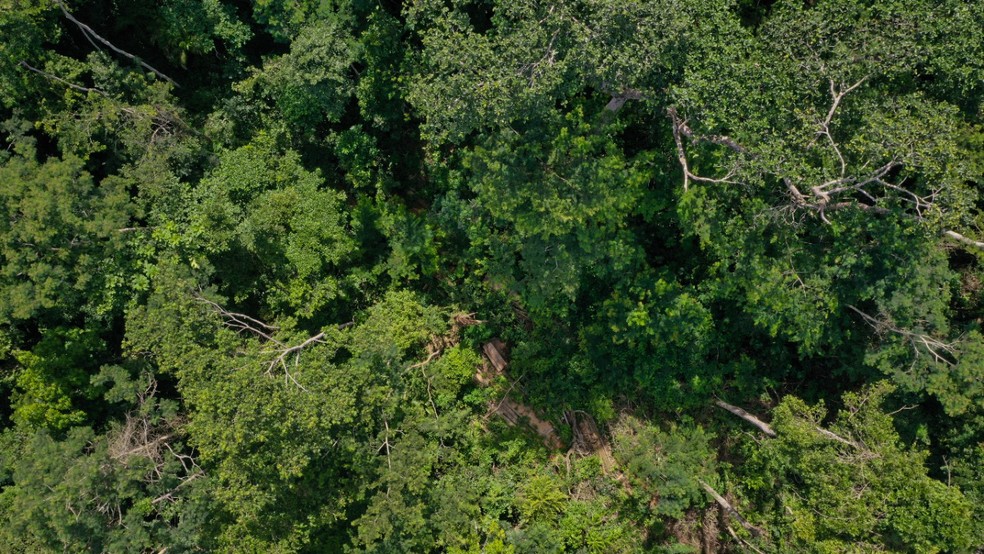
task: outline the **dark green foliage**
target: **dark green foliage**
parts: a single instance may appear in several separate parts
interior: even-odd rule
[[[422,0],[408,3],[355,0],[0,1],[0,397],[0,552],[698,552],[970,552],[984,542],[984,284],[980,187],[984,174],[984,2],[956,0]],[[497,337],[509,366],[496,376],[481,349]],[[764,420],[757,429],[714,404],[725,398]]]

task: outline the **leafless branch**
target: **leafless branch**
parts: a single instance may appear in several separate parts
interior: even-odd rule
[[[644,98],[642,92],[634,89],[627,89],[619,93],[611,92],[611,99],[605,107],[606,110],[614,114],[620,110],[628,100],[640,100]]]
[[[945,230],[943,233],[946,237],[978,249],[984,250],[984,242],[978,241],[965,236],[952,230]]]
[[[727,530],[734,540],[747,547],[757,554],[764,554],[764,552],[750,543],[739,537],[731,527],[732,526],[725,525]]]
[[[68,10],[64,3],[59,0],[55,0],[66,18],[80,28],[85,36],[92,42],[92,38],[102,43],[118,54],[128,58],[175,86],[179,86],[175,81],[160,71],[156,69],[140,59],[140,58],[117,47],[94,31],[91,27],[83,23],[74,17]]]
[[[284,372],[285,382],[292,382],[298,387],[308,393],[306,388],[301,385],[291,373],[290,368],[287,361],[292,355],[294,359],[291,365],[295,368],[299,365],[301,351],[314,344],[324,343],[325,332],[320,332],[310,337],[299,344],[279,350],[277,355],[269,364],[266,373],[271,374],[277,366],[283,367]]]
[[[842,84],[839,91],[834,79],[829,79],[830,94],[832,99],[831,105],[825,118],[819,125],[820,129],[816,134],[826,137],[832,149],[839,160],[840,166],[840,175],[843,177],[846,173],[847,165],[838,145],[831,133],[830,126],[837,109],[845,96],[849,93],[856,89],[868,79],[868,75],[863,78],[852,85],[845,87]]]
[[[770,425],[766,423],[742,409],[718,399],[714,401],[715,405],[728,411],[756,427],[770,437],[776,437],[777,435]]]
[[[682,120],[675,109],[671,107],[667,110],[673,122],[673,133],[679,161],[684,174],[684,191],[688,190],[690,181],[713,183],[733,183],[732,178],[737,172],[737,165],[733,167],[724,178],[710,178],[697,175],[690,170],[685,148],[682,138],[684,136],[693,140],[700,140],[726,146],[739,153],[743,153],[744,149],[729,137],[718,135],[701,136],[695,139],[692,131],[688,126],[686,120]]]
[[[267,324],[248,315],[230,311],[224,308],[217,303],[208,299],[203,296],[200,289],[199,292],[194,295],[196,300],[208,306],[223,319],[226,326],[239,332],[246,331],[258,337],[278,345],[283,344],[273,337],[272,333],[278,330],[278,327]]]
[[[755,537],[763,536],[764,532],[761,528],[755,526],[746,520],[728,501],[709,485],[705,481],[698,479],[698,482],[704,489],[727,513],[733,517],[748,531]]]
[[[822,427],[816,425],[815,429],[823,436],[830,439],[855,448],[861,448],[861,446],[857,443],[848,439],[846,439],[837,434]]]
[[[948,366],[955,365],[956,349],[953,344],[943,342],[927,334],[914,332],[897,327],[888,318],[880,319],[876,318],[851,305],[846,306],[856,313],[879,334],[891,333],[901,336],[909,342],[916,354],[926,353],[936,362]]]
[[[80,92],[97,94],[109,98],[108,93],[97,88],[91,87],[87,87],[76,84],[50,73],[32,66],[22,59],[18,65],[25,68],[50,80],[64,85],[69,88]]]

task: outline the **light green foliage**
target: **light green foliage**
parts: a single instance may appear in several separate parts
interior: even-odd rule
[[[348,13],[352,4],[357,2],[330,0],[304,0],[296,1],[274,0],[254,0],[253,5],[253,15],[256,21],[264,25],[269,33],[278,40],[286,42],[296,39],[297,34],[304,24],[313,21],[329,19],[343,19]]]
[[[473,131],[500,128],[535,120],[589,87],[602,94],[599,109],[608,101],[608,95],[633,91],[647,95],[660,94],[672,75],[679,72],[687,51],[700,35],[694,27],[698,23],[715,27],[725,14],[726,3],[717,1],[696,3],[595,0],[574,0],[546,4],[535,2],[453,2],[449,10],[443,1],[417,2],[409,11],[410,25],[424,45],[417,63],[417,78],[411,83],[408,99],[424,118],[423,136],[432,142],[460,142]]]
[[[984,2],[955,0],[420,0],[402,3],[359,0],[96,0],[0,1],[0,520],[0,552],[323,552],[582,553],[742,551],[781,552],[967,552],[984,542],[984,487],[979,463],[984,425],[984,273],[980,268]],[[552,424],[562,446],[499,414],[507,396]],[[770,422],[777,436],[764,436],[713,405],[721,397]],[[492,377],[481,349],[500,338],[507,369]],[[760,534],[709,499],[704,483],[721,493]],[[599,430],[570,427],[590,412]]]
[[[98,396],[98,389],[89,388],[89,377],[104,346],[95,334],[77,329],[54,329],[47,332],[44,339],[30,352],[16,351],[12,354],[20,367],[16,375],[15,390],[11,397],[14,421],[24,427],[61,431],[85,421],[86,415],[77,403]]]
[[[4,0],[0,7],[0,36],[4,37],[0,44],[0,103],[6,111],[17,106],[37,92],[37,88],[32,84],[36,81],[18,64],[23,61],[40,65],[40,61],[45,54],[44,45],[58,39],[60,31],[55,23],[57,9],[55,5],[41,2],[22,2],[18,0]]]
[[[823,405],[812,407],[793,397],[788,397],[775,409],[773,425],[779,438],[764,441],[751,449],[756,450],[745,469],[750,474],[766,478],[751,487],[761,497],[763,513],[777,528],[773,538],[789,548],[823,552],[834,552],[852,548],[913,550],[922,552],[963,551],[971,546],[970,521],[971,506],[958,489],[930,478],[926,472],[927,452],[902,446],[890,416],[882,412],[881,403],[893,388],[883,382],[859,393],[845,393],[842,407],[827,432],[820,431],[827,414]]]
[[[110,425],[104,434],[98,434],[88,427],[73,427],[57,439],[44,431],[6,431],[1,438],[0,473],[13,481],[0,492],[0,513],[6,523],[0,531],[5,550],[29,552],[73,551],[122,553],[158,548],[162,545],[177,549],[189,549],[204,544],[206,538],[201,535],[202,516],[208,509],[196,496],[203,475],[185,449],[174,402],[154,398],[156,383],[147,374],[134,378],[123,368],[115,367],[103,372],[100,382],[115,382],[108,398],[131,408],[123,422]]]
[[[13,156],[0,167],[0,284],[0,320],[13,321],[36,317],[56,322],[61,318],[71,318],[84,309],[95,311],[114,294],[111,274],[123,260],[125,253],[114,254],[114,250],[125,251],[125,236],[118,230],[128,225],[133,209],[125,190],[117,182],[107,181],[97,186],[76,157],[52,158],[40,165],[33,160],[33,150],[22,156]]]
[[[188,55],[205,55],[214,53],[217,49],[216,39],[222,41],[220,45],[233,50],[241,48],[252,37],[248,25],[238,19],[232,6],[217,0],[194,1],[190,0],[169,0],[160,7],[160,25],[155,34],[155,40],[164,48],[168,55],[183,65],[187,62]]]
[[[346,219],[342,212],[343,194],[325,188],[318,173],[304,170],[295,151],[280,152],[270,137],[261,136],[251,144],[225,154],[214,172],[203,182],[196,195],[196,203],[190,210],[190,232],[182,241],[209,254],[227,281],[235,287],[239,299],[261,300],[273,310],[292,309],[301,317],[312,317],[343,294],[340,268],[354,250],[354,244],[346,229]]]
[[[448,208],[461,210],[456,214],[491,282],[519,291],[536,316],[564,315],[582,290],[582,284],[591,277],[604,278],[630,268],[638,261],[639,254],[626,227],[626,218],[639,207],[641,189],[649,176],[643,160],[628,160],[606,136],[597,133],[579,110],[541,127],[529,128],[523,136],[512,130],[504,130],[473,150],[462,162],[466,170],[464,177],[477,201],[468,206],[454,204]]]
[[[297,37],[291,42],[291,53],[270,60],[265,63],[263,72],[257,75],[257,83],[271,98],[287,124],[292,128],[302,129],[314,126],[325,120],[337,121],[354,91],[349,74],[358,51],[356,45],[340,25],[329,20],[312,24],[303,28]]]
[[[629,349],[630,353],[623,353],[623,363],[632,367],[634,379],[654,400],[667,406],[680,405],[704,396],[707,389],[716,386],[715,368],[705,361],[710,346],[713,329],[711,314],[698,298],[680,285],[655,276],[639,275],[640,283],[627,285],[628,290],[617,290],[602,304],[608,326],[592,329],[593,334],[609,337],[610,345],[600,341],[606,351],[613,352]]]
[[[161,364],[177,374],[182,395],[195,411],[187,427],[197,450],[218,487],[212,493],[229,520],[218,539],[223,550],[236,551],[245,547],[288,551],[299,548],[324,533],[344,539],[342,519],[352,502],[358,499],[363,487],[352,475],[370,475],[379,451],[364,443],[391,425],[394,432],[401,428],[401,419],[414,413],[413,402],[424,402],[425,389],[415,383],[420,373],[404,370],[412,363],[408,357],[430,337],[444,329],[448,322],[442,311],[421,305],[410,293],[394,293],[370,309],[351,330],[325,329],[323,338],[274,365],[278,350],[303,342],[306,337],[296,331],[277,333],[278,344],[237,337],[219,326],[219,317],[188,305],[185,309],[198,311],[176,329],[158,328],[142,331],[143,341],[137,348],[152,348]],[[173,351],[155,336],[177,334],[189,349]],[[391,478],[405,479],[420,460],[416,458]],[[412,456],[423,456],[428,450],[415,447],[405,451]]]
[[[759,27],[761,38],[732,25],[709,39],[673,93],[680,138],[692,173],[722,182],[691,181],[681,201],[681,222],[712,260],[703,303],[738,302],[745,318],[766,335],[792,343],[807,357],[837,350],[855,358],[838,370],[857,374],[865,365],[878,368],[907,390],[926,391],[930,379],[944,403],[964,404],[951,377],[953,358],[938,359],[912,340],[916,335],[951,345],[962,332],[946,324],[954,275],[938,237],[942,229],[964,229],[977,194],[972,184],[979,174],[959,139],[967,125],[957,110],[958,97],[922,88],[913,73],[933,62],[930,51],[917,45],[929,36],[948,49],[969,39],[970,20],[962,19],[961,33],[946,35],[937,9],[949,10],[922,3],[864,3],[847,0],[820,2],[812,8],[785,1]],[[867,358],[853,344],[867,327],[871,334]],[[854,330],[844,326],[845,317],[853,318]],[[973,352],[975,338],[962,346]]]
[[[419,77],[412,82],[408,100],[425,118],[424,134],[435,142],[460,141],[473,130],[530,118],[549,111],[556,101],[565,97],[579,85],[573,61],[566,56],[570,49],[571,7],[566,3],[558,3],[551,8],[528,2],[510,2],[494,6],[492,14],[480,3],[456,2],[453,10],[447,11],[441,1],[418,2],[409,10],[410,24],[421,36],[424,48],[419,61]],[[469,6],[493,27],[487,32],[477,32],[466,10]]]
[[[700,479],[708,479],[714,472],[708,434],[701,427],[690,424],[672,428],[666,431],[632,417],[625,417],[618,424],[614,432],[615,445],[614,452],[630,480],[640,490],[632,492],[644,503],[649,503],[650,499],[658,499],[654,512],[663,517],[680,518],[689,508],[702,506],[705,502],[705,495],[699,483]]]
[[[555,519],[562,511],[567,497],[560,491],[560,485],[553,477],[546,475],[539,475],[531,478],[523,487],[519,500],[520,516],[528,521],[549,520]]]

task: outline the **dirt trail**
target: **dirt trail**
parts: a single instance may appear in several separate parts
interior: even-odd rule
[[[539,435],[548,447],[556,449],[564,448],[564,444],[552,424],[548,421],[539,417],[534,410],[510,397],[511,386],[502,399],[490,404],[490,411],[496,413],[512,425],[525,424]],[[478,370],[474,378],[479,385],[485,387],[493,383],[496,377],[504,375],[508,365],[507,350],[503,342],[496,338],[482,346],[486,361]]]

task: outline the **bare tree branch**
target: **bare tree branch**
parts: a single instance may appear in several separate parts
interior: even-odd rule
[[[777,435],[770,425],[766,423],[742,409],[718,399],[713,403],[717,406],[726,410],[739,417],[758,428],[767,435],[771,437],[776,437]]]
[[[914,332],[897,327],[889,319],[878,319],[864,312],[852,305],[846,306],[856,313],[879,334],[890,333],[896,334],[908,340],[916,353],[926,353],[936,362],[948,366],[955,365],[956,349],[954,344],[946,343],[927,334]]]
[[[48,79],[57,82],[77,91],[87,93],[94,93],[109,98],[109,96],[106,92],[99,89],[98,88],[86,87],[68,81],[48,72],[34,67],[30,65],[25,61],[21,60],[18,65],[33,72],[43,76]]]
[[[115,52],[134,61],[140,65],[176,87],[180,86],[175,81],[162,72],[156,69],[140,59],[140,58],[117,47],[94,31],[91,27],[83,23],[74,17],[68,10],[64,3],[60,0],[55,0],[65,17],[80,28],[91,44],[93,38],[108,47]]]
[[[844,438],[839,435],[819,426],[814,427],[819,433],[825,437],[830,439],[855,448],[862,448],[859,444],[853,441]]]
[[[327,335],[323,331],[312,336],[300,343],[296,345],[281,349],[278,354],[270,363],[267,369],[267,374],[272,373],[275,367],[280,366],[284,369],[285,381],[289,380],[303,390],[308,391],[291,374],[286,360],[292,355],[294,356],[293,366],[296,368],[299,364],[300,354],[302,350],[314,344],[322,344],[326,342],[322,339]]]
[[[698,479],[698,482],[704,489],[727,513],[733,517],[748,531],[755,537],[763,536],[764,532],[761,528],[755,526],[746,520],[728,501],[709,485],[705,481]]]
[[[978,249],[984,250],[984,242],[979,241],[972,239],[954,231],[950,230],[945,230],[943,233],[946,237]]]
[[[199,292],[194,294],[196,300],[205,304],[211,308],[214,312],[221,316],[226,326],[237,331],[246,331],[251,333],[270,342],[280,345],[282,343],[273,337],[272,333],[278,330],[278,327],[267,324],[252,317],[245,314],[238,313],[227,310],[217,303],[202,296],[202,292],[199,288]]]
[[[705,141],[726,146],[739,153],[743,153],[744,149],[734,141],[726,136],[716,135],[702,136],[695,139],[692,131],[687,125],[686,121],[681,119],[675,109],[671,107],[667,110],[673,122],[673,133],[679,161],[684,172],[684,191],[688,190],[690,181],[713,183],[734,183],[730,180],[737,172],[737,165],[732,168],[724,178],[711,178],[699,176],[690,170],[684,145],[682,140],[682,136],[700,141]]]

